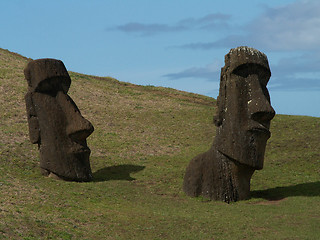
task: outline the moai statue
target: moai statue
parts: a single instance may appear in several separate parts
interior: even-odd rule
[[[25,97],[30,140],[34,144],[38,144],[40,155],[40,166],[42,174],[51,177],[65,180],[76,181],[90,181],[92,178],[92,174],[89,160],[90,150],[87,145],[86,139],[94,130],[93,125],[82,116],[76,105],[67,93],[71,83],[71,80],[65,67],[62,61],[53,59],[40,59],[29,62],[24,71],[25,77],[28,83],[28,91]]]
[[[183,189],[186,194],[193,197],[201,195],[212,200],[221,200],[229,203],[234,201],[243,200],[250,198],[250,180],[255,170],[263,169],[264,155],[267,141],[271,135],[269,129],[271,120],[275,114],[275,110],[271,107],[269,94],[266,86],[271,75],[268,62],[266,55],[255,49],[247,47],[239,47],[231,50],[225,57],[225,65],[221,70],[220,86],[219,95],[217,101],[217,111],[214,121],[217,127],[216,134],[213,145],[210,150],[195,157],[188,165],[184,178]]]

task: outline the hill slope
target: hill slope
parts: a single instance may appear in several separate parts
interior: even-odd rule
[[[24,67],[29,59],[0,48],[0,113],[1,117],[0,134],[0,186],[1,190],[0,221],[0,239],[264,239],[317,239],[320,235],[320,166],[320,118],[278,115],[272,122],[272,137],[268,143],[264,169],[255,173],[252,180],[252,200],[228,204],[217,202],[209,202],[201,198],[190,198],[184,195],[181,189],[184,171],[190,159],[199,153],[207,150],[211,145],[215,130],[212,120],[215,107],[215,100],[208,97],[165,88],[135,85],[118,81],[108,77],[104,78],[91,76],[70,72],[72,82],[69,94],[74,100],[84,116],[94,124],[95,131],[88,139],[88,144],[92,151],[91,159],[94,181],[89,183],[78,183],[58,181],[40,176],[38,168],[39,160],[37,147],[29,142],[24,100],[27,87],[23,74]]]

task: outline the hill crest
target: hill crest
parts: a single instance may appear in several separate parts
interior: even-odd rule
[[[228,205],[218,202],[208,202],[207,199],[186,197],[182,190],[182,181],[186,166],[193,157],[209,149],[215,134],[213,115],[215,111],[215,100],[208,97],[167,88],[148,86],[141,86],[122,82],[109,77],[96,77],[69,71],[72,81],[69,93],[83,114],[94,125],[95,130],[88,140],[88,144],[92,152],[90,158],[94,179],[91,183],[75,183],[55,180],[41,176],[39,172],[39,155],[37,147],[29,142],[24,96],[28,87],[22,71],[29,59],[0,48],[0,186],[1,190],[0,207],[0,238],[9,239],[270,239],[314,239],[319,233],[320,205],[320,181],[319,154],[320,118],[277,115],[271,123],[271,131],[272,135],[267,144],[264,169],[255,173],[251,182],[251,200]]]

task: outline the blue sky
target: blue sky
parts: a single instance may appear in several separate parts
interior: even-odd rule
[[[0,26],[1,30],[0,47],[34,59],[47,57],[61,59],[69,70],[92,75],[113,77],[119,80],[144,85],[163,86],[206,95],[216,98],[218,93],[220,69],[224,64],[224,56],[232,48],[244,45],[256,48],[268,56],[272,74],[268,87],[270,92],[272,104],[278,114],[320,116],[320,1],[316,0],[249,0],[226,0],[222,1],[204,0],[164,0],[160,1],[142,0],[54,0],[1,0],[0,5]]]

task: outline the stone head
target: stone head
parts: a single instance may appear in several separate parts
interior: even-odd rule
[[[255,169],[262,169],[263,165],[265,149],[267,140],[270,136],[270,120],[274,117],[275,112],[271,105],[269,93],[267,89],[267,84],[271,75],[270,69],[266,55],[255,49],[247,47],[238,47],[230,51],[225,57],[225,65],[221,71],[220,86],[219,95],[217,101],[217,112],[215,118],[215,122],[217,129],[215,143],[219,151],[235,161],[249,166]]]
[[[40,59],[29,62],[24,71],[25,77],[28,83],[29,88],[25,97],[26,103],[29,128],[29,134],[31,142],[39,145],[40,155],[40,167],[44,170],[53,173],[62,178],[67,180],[84,181],[90,180],[92,176],[89,159],[90,151],[87,145],[86,138],[92,133],[94,129],[91,123],[82,116],[76,105],[68,94],[67,95],[71,82],[69,75],[62,61],[54,59]]]

